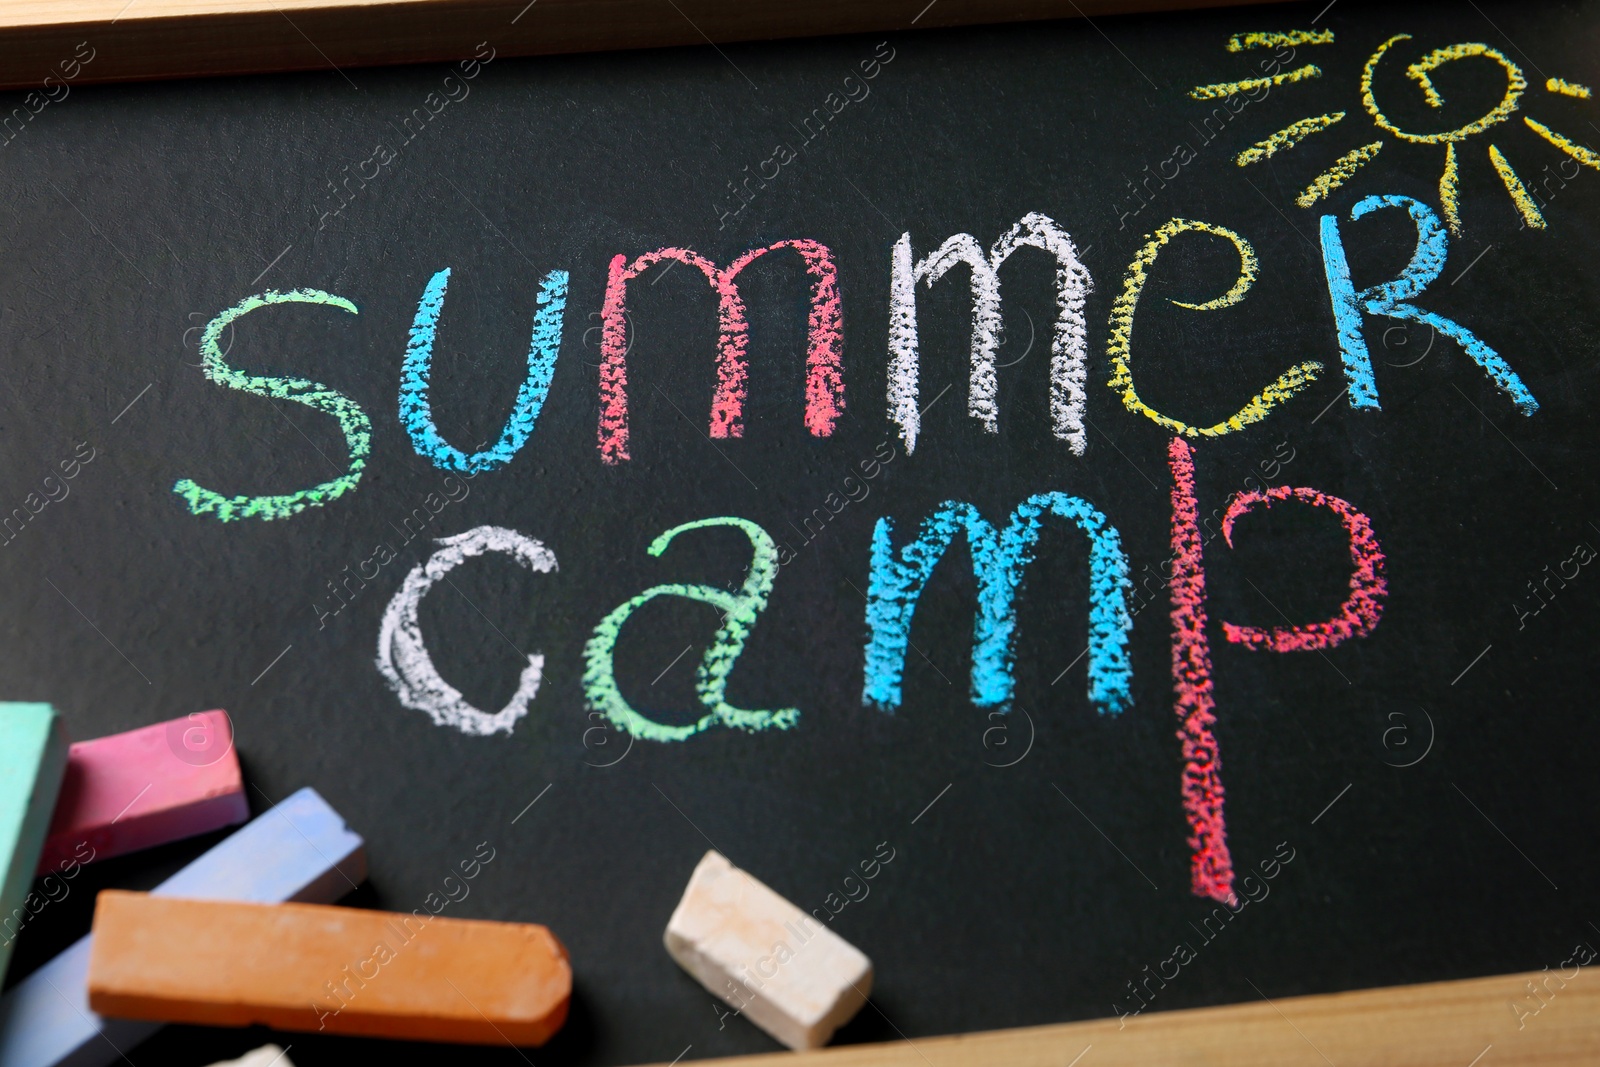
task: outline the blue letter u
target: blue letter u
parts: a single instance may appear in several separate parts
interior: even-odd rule
[[[558,353],[568,286],[568,273],[558,269],[548,272],[539,288],[527,364],[527,374],[499,439],[491,449],[468,455],[446,442],[435,427],[428,394],[435,335],[450,276],[448,266],[434,275],[423,293],[411,328],[401,375],[398,412],[416,451],[439,468],[476,474],[503,466],[516,454],[532,433],[549,390]]]

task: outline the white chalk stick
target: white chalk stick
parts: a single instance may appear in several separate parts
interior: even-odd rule
[[[664,943],[672,958],[710,991],[787,1047],[798,1050],[820,1047],[867,1002],[873,975],[871,962],[863,953],[714,850],[703,856],[665,930]]]
[[[266,1044],[236,1059],[214,1063],[211,1067],[295,1067],[283,1049],[274,1044]]]

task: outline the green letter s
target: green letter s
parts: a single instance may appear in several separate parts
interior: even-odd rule
[[[367,415],[352,399],[321,384],[300,378],[279,378],[250,375],[229,367],[217,343],[224,329],[237,318],[266,305],[295,302],[328,305],[357,315],[359,309],[349,300],[320,290],[299,289],[288,292],[271,291],[247,298],[215,317],[206,327],[201,342],[204,376],[226,387],[261,396],[292,401],[334,416],[339,422],[349,453],[349,470],[346,474],[304,490],[282,495],[225,497],[186,478],[178,480],[173,488],[194,515],[213,513],[223,522],[246,518],[273,519],[289,517],[307,508],[325,505],[356,486],[371,448],[371,424]]]

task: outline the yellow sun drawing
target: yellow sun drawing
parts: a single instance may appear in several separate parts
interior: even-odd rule
[[[1381,62],[1396,43],[1411,39],[1410,34],[1396,34],[1379,46],[1364,65],[1359,85],[1361,102],[1378,130],[1406,143],[1445,145],[1445,155],[1439,185],[1440,204],[1451,232],[1460,235],[1457,146],[1510,120],[1529,85],[1521,69],[1500,51],[1482,43],[1459,43],[1437,48],[1405,68],[1407,76],[1418,85],[1428,106],[1438,108],[1446,102],[1433,82],[1433,72],[1448,63],[1472,56],[1491,60],[1503,69],[1506,90],[1499,103],[1471,122],[1449,131],[1424,134],[1403,129],[1385,114],[1374,94],[1373,80]],[[1298,120],[1238,153],[1234,161],[1243,168],[1293,147],[1347,119],[1346,111],[1335,111]],[[1349,151],[1321,172],[1295,199],[1299,206],[1307,209],[1337,189],[1380,153],[1386,141],[1380,138]],[[1312,63],[1270,76],[1196,87],[1188,94],[1195,100],[1223,99],[1237,93],[1251,93],[1322,76],[1322,71]],[[1486,154],[1527,227],[1541,230],[1547,225],[1539,206],[1499,147],[1490,142]],[[1278,33],[1235,34],[1226,45],[1229,53],[1258,48],[1332,44],[1333,32],[1297,30]],[[1600,155],[1532,118],[1524,115],[1525,126],[1584,166],[1600,170]],[[1593,97],[1590,87],[1550,77],[1544,85],[1548,93],[1584,100]]]

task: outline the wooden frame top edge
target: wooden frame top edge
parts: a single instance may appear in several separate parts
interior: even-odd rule
[[[806,0],[490,0],[0,0],[0,89],[41,89],[47,76],[79,84],[273,72],[329,70],[465,59],[485,43],[499,56],[523,56],[726,43],[1138,13],[1278,2],[1274,0],[937,0]],[[93,61],[73,62],[79,44],[92,49]]]
[[[532,9],[526,0],[278,0],[19,0],[0,0],[0,29],[31,27],[104,26],[160,20],[207,19],[226,16],[363,13],[380,8],[408,8],[413,10]],[[937,19],[929,8],[927,25],[967,25],[991,15],[999,21],[1079,17],[1252,5],[1280,0],[1077,0],[998,0],[947,0],[945,5],[958,14],[942,13]],[[856,3],[822,0],[809,6],[821,12],[822,19],[842,13],[847,8],[870,13],[872,20],[909,29],[924,5],[908,0],[862,0]],[[693,0],[680,6],[687,10],[721,8],[739,13],[754,28],[793,5],[764,0],[746,2]],[[599,14],[610,8],[634,6],[618,0],[537,0],[545,9],[560,8]],[[954,18],[960,21],[942,22],[942,18]]]

